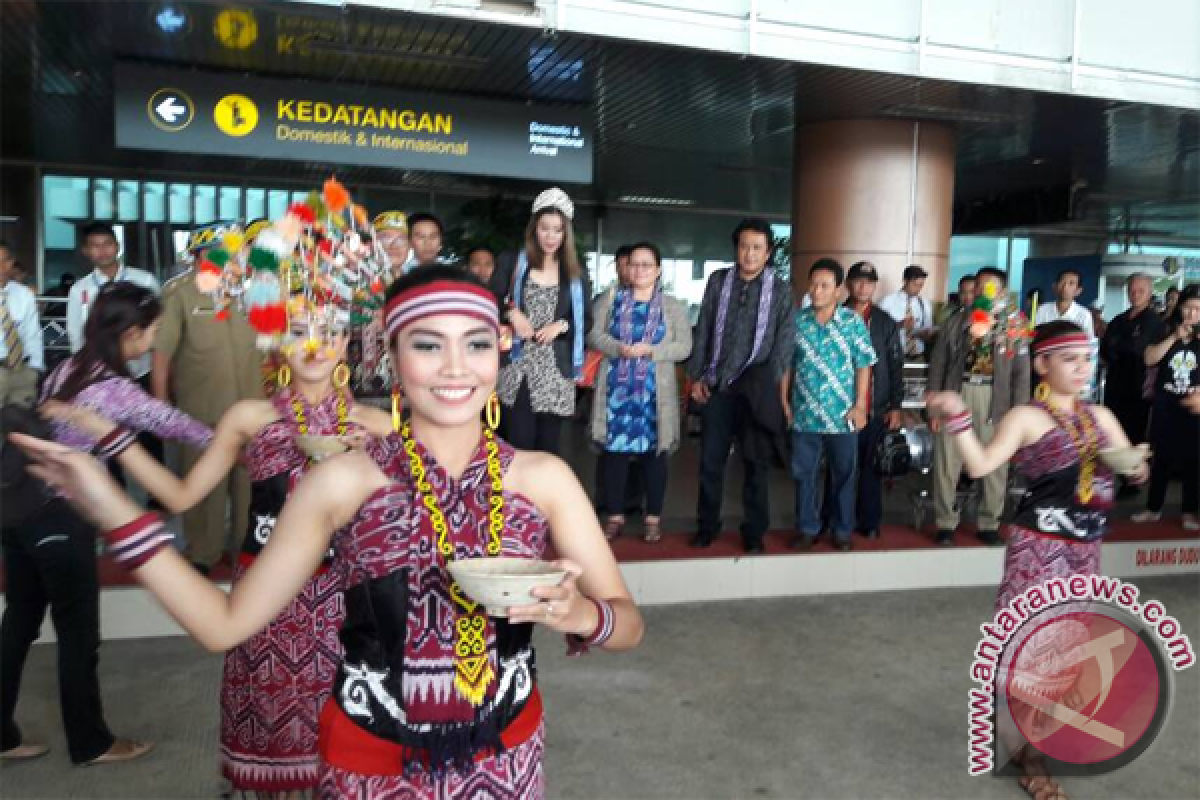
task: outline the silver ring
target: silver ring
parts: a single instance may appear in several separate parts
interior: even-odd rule
[[[546,605],[546,616],[549,616],[554,613],[555,604],[552,602],[548,602]]]

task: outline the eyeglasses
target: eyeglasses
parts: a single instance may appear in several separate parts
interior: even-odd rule
[[[649,270],[654,270],[658,268],[658,265],[652,262],[630,262],[628,265],[628,269]]]

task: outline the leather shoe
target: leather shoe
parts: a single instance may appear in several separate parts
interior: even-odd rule
[[[692,538],[689,543],[692,548],[706,548],[711,546],[715,538],[707,534],[697,533]]]
[[[765,548],[763,543],[760,539],[756,541],[749,541],[744,543],[744,550],[746,554],[751,555],[765,554]]]
[[[789,543],[790,549],[800,551],[810,551],[813,547],[815,537],[806,536],[799,533],[791,539]]]
[[[1001,544],[1001,541],[997,531],[993,530],[979,530],[977,533],[977,538],[986,545],[993,546]]]
[[[935,539],[935,543],[940,546],[954,546],[954,531],[950,529],[938,529]]]
[[[847,537],[846,539],[836,539],[833,544],[833,546],[837,551],[846,552],[852,550],[852,541]]]
[[[862,534],[866,539],[871,540],[878,540],[880,536],[880,531],[877,529],[871,529],[866,531],[862,532]]]

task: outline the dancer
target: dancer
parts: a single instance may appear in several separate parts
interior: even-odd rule
[[[110,548],[192,636],[211,649],[228,649],[262,628],[292,600],[334,543],[334,568],[345,569],[347,620],[343,628],[344,662],[321,720],[321,797],[476,797],[485,787],[494,798],[543,796],[541,700],[536,686],[531,622],[568,634],[573,649],[627,650],[639,644],[644,627],[584,492],[568,466],[554,456],[517,451],[493,436],[499,321],[493,295],[455,267],[434,266],[407,274],[389,289],[386,318],[391,353],[410,413],[375,458],[360,452],[341,455],[313,468],[286,503],[273,538],[229,595],[209,583],[167,546],[158,517],[143,512],[85,455],[28,437],[13,437],[37,463],[35,474],[64,490],[106,532]],[[539,602],[508,609],[508,618],[491,619],[450,580],[446,562],[486,554],[536,558],[551,544],[568,574],[561,585],[535,589]],[[489,427],[481,425],[485,402],[489,407]]]
[[[105,764],[139,758],[152,749],[152,744],[113,736],[104,719],[97,671],[99,644],[99,591],[93,529],[58,497],[6,535],[5,560],[7,579],[6,607],[0,637],[0,716],[3,725],[0,758],[12,760],[45,754],[47,745],[24,741],[14,719],[23,669],[32,643],[38,638],[48,605],[57,631],[60,702],[70,758],[75,764]],[[106,284],[94,297],[81,350],[56,368],[46,380],[41,396],[104,411],[130,428],[204,447],[213,434],[205,425],[149,396],[131,377],[127,364],[149,353],[162,308],[154,292],[124,281]],[[135,436],[124,428],[119,435],[99,440],[60,423],[52,426],[53,437],[62,445],[110,457],[116,447],[132,442]]]
[[[1092,378],[1091,337],[1077,325],[1066,321],[1056,321],[1037,327],[1033,343],[1034,368],[1041,380],[1033,403],[1014,408],[1001,419],[990,442],[985,446],[974,432],[970,413],[958,392],[932,392],[927,398],[927,410],[941,417],[945,431],[952,437],[972,478],[978,478],[1010,460],[1030,483],[1009,526],[1004,574],[995,607],[1003,610],[1018,595],[1051,579],[1098,573],[1100,562],[1100,540],[1106,531],[1107,511],[1113,504],[1113,474],[1096,458],[1100,449],[1131,446],[1113,413],[1103,406],[1086,404],[1078,398]],[[1044,762],[1031,743],[1013,749],[1015,761],[1026,769],[1020,784],[1035,800],[1060,800],[1067,795],[1046,771]],[[1043,714],[1013,697],[1013,713],[1039,725]],[[1130,479],[1140,484],[1148,475],[1144,463]],[[1067,689],[1062,697],[1068,705],[1079,700],[1078,693]],[[1066,515],[1049,515],[1036,513],[1045,508],[1062,509]],[[1047,643],[1065,652],[1074,642],[1062,641]]]

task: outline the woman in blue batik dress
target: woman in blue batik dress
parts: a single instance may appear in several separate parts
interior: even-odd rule
[[[661,516],[667,481],[667,459],[680,443],[680,399],[676,375],[677,365],[689,356],[693,342],[685,304],[660,289],[661,255],[652,243],[634,245],[628,268],[631,287],[606,292],[595,302],[594,319],[598,321],[588,338],[588,345],[608,358],[598,373],[591,423],[591,438],[604,452],[602,462],[605,509],[625,508],[626,479],[631,461],[641,461],[647,497],[644,539],[650,543],[661,540]],[[612,539],[620,535],[625,521],[621,514],[610,514],[605,521],[605,537]]]

